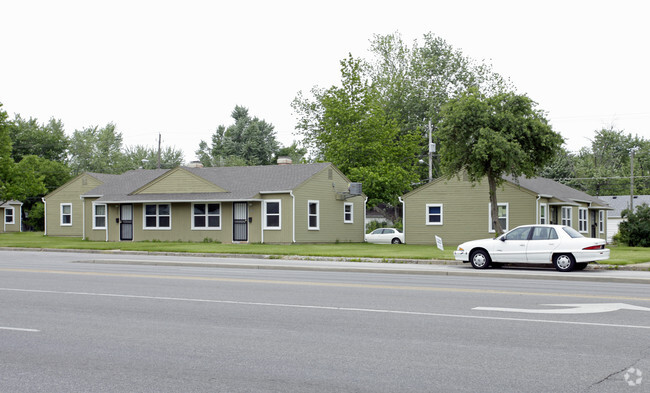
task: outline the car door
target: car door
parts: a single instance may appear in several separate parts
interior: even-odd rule
[[[394,230],[389,228],[384,228],[381,235],[381,243],[391,243],[394,233]]]
[[[554,228],[548,227],[534,227],[526,250],[528,262],[533,263],[547,263],[551,262],[551,256],[553,252],[559,245],[560,241]]]
[[[492,260],[496,262],[527,262],[526,251],[528,243],[528,238],[532,227],[519,227],[507,233],[497,240],[494,251],[491,255]]]

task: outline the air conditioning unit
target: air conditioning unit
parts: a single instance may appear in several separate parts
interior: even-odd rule
[[[349,193],[354,196],[358,196],[362,194],[362,183],[358,182],[353,182],[355,183],[350,183],[349,188]]]

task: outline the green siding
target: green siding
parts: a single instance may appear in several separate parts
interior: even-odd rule
[[[5,211],[6,207],[0,208],[0,233],[7,232],[21,232],[21,206],[12,204],[11,207],[13,207],[13,224],[9,224],[5,222]]]
[[[263,208],[262,203],[258,204],[260,213],[257,227],[261,231],[263,231],[263,239],[264,243],[288,244],[293,242],[293,199],[290,194],[286,193],[280,194],[265,194],[263,197],[264,200],[280,200],[280,211],[281,221],[279,230],[273,229],[262,229],[264,225]]]
[[[46,205],[46,231],[47,235],[56,236],[72,236],[81,237],[83,233],[83,203],[80,197],[83,194],[102,184],[100,181],[87,174],[81,174],[45,197]],[[72,207],[72,225],[68,226],[61,225],[61,203],[70,203]]]
[[[171,171],[153,181],[149,184],[134,192],[134,194],[155,194],[178,193],[195,193],[218,192],[225,192],[226,190],[180,168]]]

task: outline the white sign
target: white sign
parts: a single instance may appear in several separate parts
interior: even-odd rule
[[[442,239],[440,237],[436,236],[435,235],[436,245],[437,243],[437,248],[443,251],[444,251]]]
[[[624,310],[650,311],[650,308],[631,305],[623,303],[590,303],[586,304],[546,304],[542,306],[564,307],[568,307],[570,308],[552,309],[525,309],[509,308],[487,307],[476,307],[472,310],[489,311],[498,311],[522,313],[547,314],[585,314],[611,312],[613,311]]]

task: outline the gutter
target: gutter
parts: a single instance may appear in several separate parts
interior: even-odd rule
[[[540,221],[539,206],[539,202],[542,196],[540,195],[542,194],[538,194],[536,201],[536,224],[540,224],[539,219]]]
[[[406,240],[406,231],[405,212],[405,201],[400,197],[402,196],[398,196],[398,199],[402,205],[402,231],[404,235],[405,244],[407,243]]]

